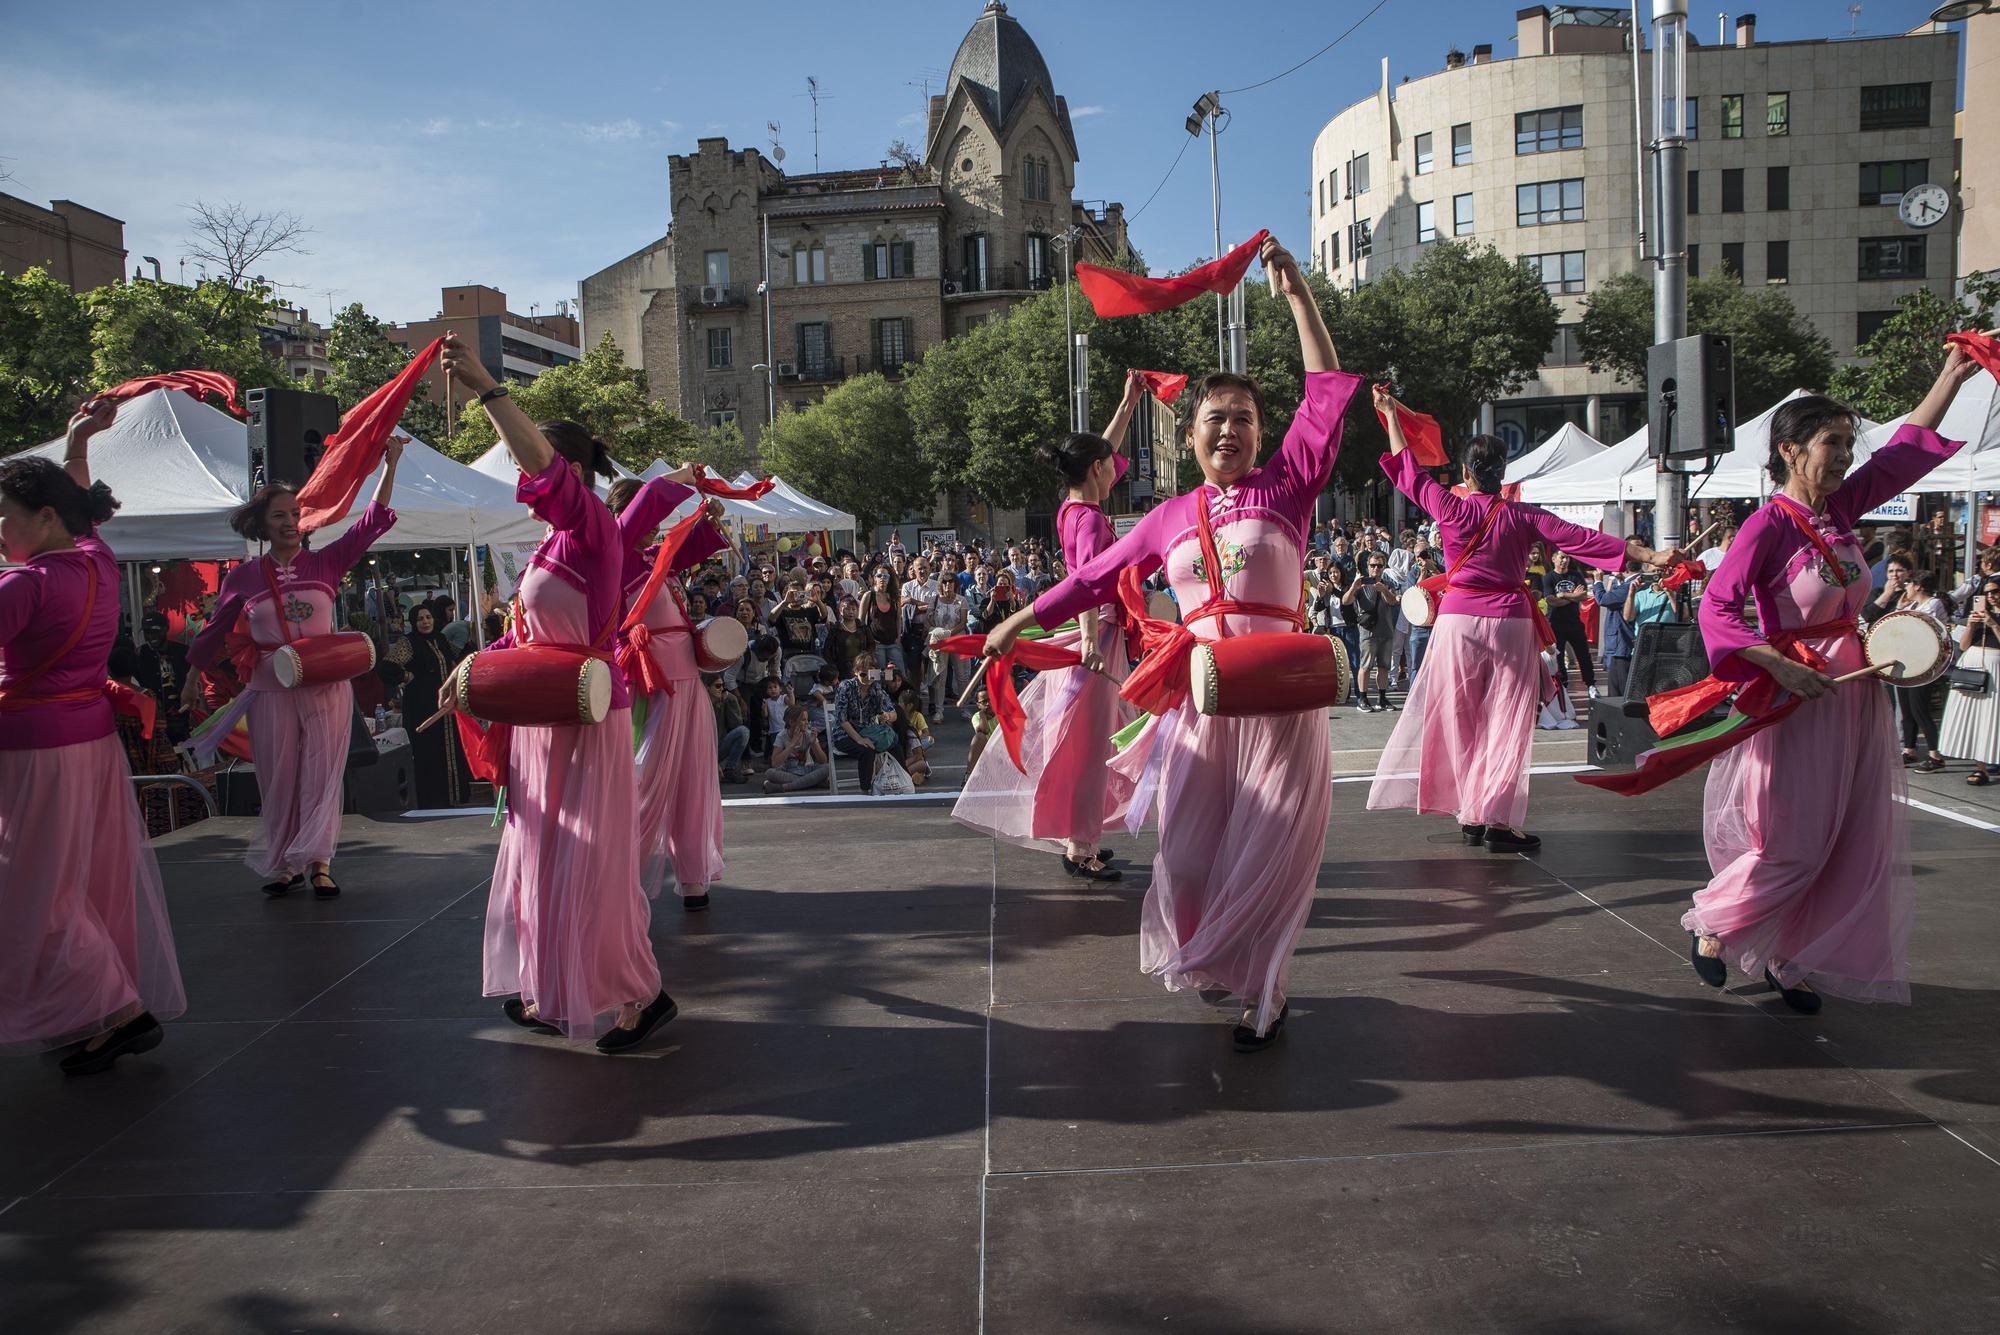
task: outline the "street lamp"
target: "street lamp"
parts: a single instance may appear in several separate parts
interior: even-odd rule
[[[1993,12],[1998,8],[1994,0],[1952,0],[1933,9],[1930,17],[1932,22],[1946,24]]]
[[[1686,137],[1687,9],[1685,0],[1653,0],[1656,203],[1655,345],[1675,342],[1686,334]],[[1685,475],[1668,468],[1662,456],[1656,477],[1654,541],[1669,546],[1682,535],[1687,483]]]
[[[1208,134],[1211,162],[1212,214],[1216,259],[1223,255],[1220,219],[1219,166],[1216,138],[1220,129],[1218,121],[1230,114],[1220,103],[1218,92],[1203,92],[1196,101],[1184,127],[1191,136],[1199,137],[1205,125]],[[1231,338],[1225,320],[1222,293],[1216,293],[1218,352],[1218,369],[1230,369],[1242,373],[1241,356],[1242,293],[1240,283],[1230,298],[1230,317],[1239,328],[1237,337]]]

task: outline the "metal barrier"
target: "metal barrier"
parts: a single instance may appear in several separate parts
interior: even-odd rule
[[[217,803],[206,787],[191,776],[179,774],[142,775],[136,774],[131,776],[136,792],[149,784],[178,784],[187,786],[201,796],[209,817],[214,819],[219,813]],[[178,829],[178,808],[176,803],[168,801],[169,833]]]

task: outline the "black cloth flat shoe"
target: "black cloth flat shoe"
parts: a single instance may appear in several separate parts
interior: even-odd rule
[[[1097,860],[1103,863],[1108,864],[1113,861],[1116,855],[1112,849],[1108,848],[1100,848],[1096,853]]]
[[[1785,988],[1767,967],[1764,975],[1766,983],[1780,994],[1785,1004],[1798,1013],[1810,1015],[1820,1013],[1823,1000],[1817,992],[1805,987]]]
[[[1288,1016],[1289,1008],[1287,1003],[1264,1035],[1258,1036],[1252,1026],[1239,1024],[1232,1030],[1232,1043],[1237,1052],[1254,1052],[1263,1050],[1275,1043],[1282,1033]]]
[[[1531,834],[1517,834],[1508,830],[1489,826],[1484,837],[1484,844],[1488,851],[1502,853],[1531,851],[1540,847],[1542,842],[1539,837]]]
[[[1721,988],[1726,985],[1727,975],[1726,963],[1720,956],[1710,957],[1702,954],[1700,948],[1701,937],[1690,931],[1690,960],[1697,975],[1703,983],[1715,988]]]
[[[1100,860],[1078,862],[1064,855],[1061,860],[1067,875],[1098,881],[1117,881],[1122,879],[1122,874],[1119,870],[1105,866]]]
[[[562,1033],[559,1028],[537,1017],[528,1016],[525,1002],[517,996],[506,1000],[503,1004],[503,1012],[510,1021],[523,1028],[543,1035],[556,1035]]]
[[[109,1071],[119,1056],[146,1052],[158,1046],[165,1032],[150,1012],[145,1012],[115,1029],[107,1042],[90,1051],[81,1043],[60,1061],[60,1068],[65,1076],[81,1076]]]
[[[641,1043],[653,1030],[675,1018],[679,1009],[663,990],[641,1013],[636,1027],[629,1030],[614,1028],[600,1038],[596,1045],[600,1052],[610,1054],[629,1050]]]
[[[705,911],[710,907],[710,896],[706,893],[698,895],[680,897],[684,911],[690,913]]]
[[[341,889],[329,872],[317,872],[312,874],[312,888],[315,899],[330,899],[340,895]]]
[[[291,890],[304,884],[305,878],[302,874],[296,874],[286,879],[274,881],[261,886],[262,891],[268,896],[275,897],[283,895]]]
[[[1488,828],[1484,825],[1468,825],[1460,824],[1460,830],[1464,843],[1469,846],[1477,847],[1483,843]]]

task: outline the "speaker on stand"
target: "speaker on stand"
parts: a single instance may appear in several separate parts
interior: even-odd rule
[[[286,388],[255,388],[245,391],[249,452],[249,489],[251,493],[270,482],[302,486],[323,454],[326,440],[337,431],[339,420],[337,401],[330,395]]]

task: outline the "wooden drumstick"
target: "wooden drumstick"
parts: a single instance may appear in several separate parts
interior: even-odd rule
[[[986,663],[990,660],[986,657],[982,657],[977,660],[977,668],[967,686],[955,702],[955,707],[964,709],[974,697],[984,681]]]
[[[421,733],[457,711],[457,706],[453,704],[441,708],[417,727],[416,731]]]
[[[1905,665],[1899,660],[1892,660],[1891,662],[1872,665],[1831,679],[1836,685],[1869,676],[1889,674],[1899,672]]]

